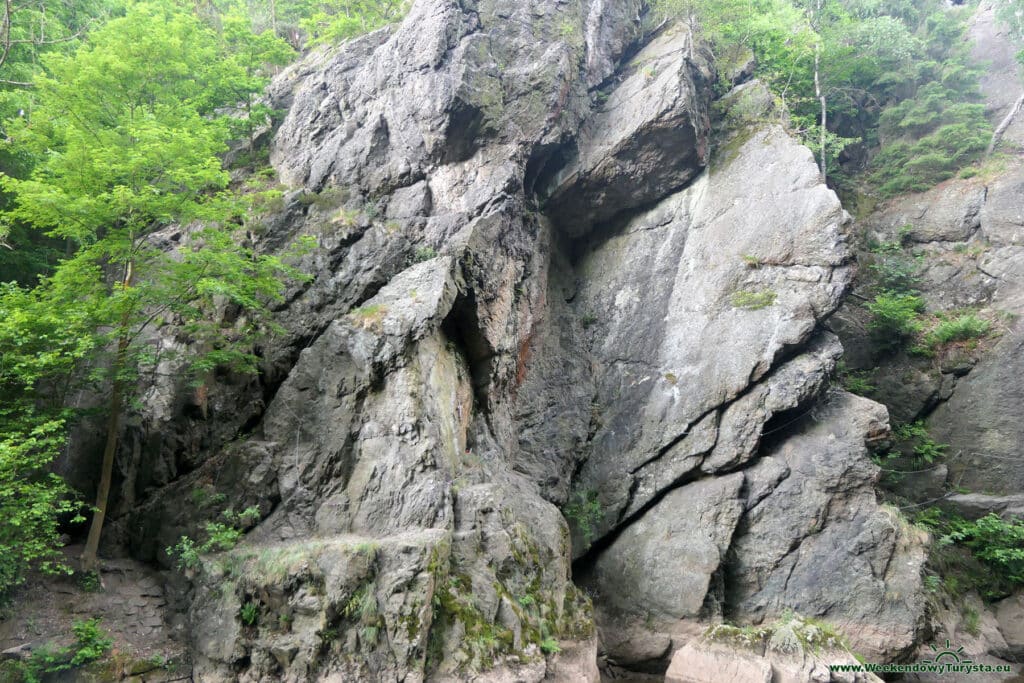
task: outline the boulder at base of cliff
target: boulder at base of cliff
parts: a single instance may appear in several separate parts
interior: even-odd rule
[[[827,626],[795,615],[790,615],[768,626],[756,627],[740,627],[721,625],[711,628],[703,638],[691,641],[675,653],[665,678],[666,683],[719,683],[723,681],[741,681],[745,683],[871,683],[882,681],[872,673],[830,671],[830,664],[855,666],[859,663],[843,645],[841,638]]]

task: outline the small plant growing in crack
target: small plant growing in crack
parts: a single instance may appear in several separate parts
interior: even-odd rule
[[[563,509],[564,515],[579,532],[583,538],[584,542],[588,547],[592,542],[598,526],[603,519],[604,514],[596,489],[584,489],[576,492]]]
[[[243,624],[250,627],[255,626],[258,620],[259,612],[259,604],[253,601],[248,601],[241,606],[240,613],[240,617]]]
[[[777,298],[777,294],[773,291],[769,290],[756,291],[744,290],[735,291],[730,300],[732,307],[747,310],[758,310],[766,308],[774,304]]]

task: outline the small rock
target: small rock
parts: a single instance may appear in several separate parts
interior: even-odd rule
[[[1014,595],[1004,599],[995,605],[995,610],[999,628],[1010,652],[1019,661],[1024,658],[1024,593],[1019,592]]]
[[[298,650],[297,646],[293,644],[277,645],[271,647],[270,652],[282,669],[287,669],[291,663]]]
[[[0,651],[0,660],[26,660],[32,655],[33,645],[30,643],[25,643],[23,644]]]

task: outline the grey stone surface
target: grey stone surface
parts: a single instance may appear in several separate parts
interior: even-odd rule
[[[550,182],[551,188],[538,188],[544,194],[550,194],[546,208],[561,230],[574,238],[584,234],[596,223],[660,199],[689,182],[707,161],[709,147],[711,82],[714,77],[710,53],[693,39],[688,30],[680,25],[670,27],[648,42],[621,70],[622,78],[606,93],[607,97],[580,130],[573,159]]]
[[[880,683],[882,679],[870,673],[831,672],[829,664],[857,664],[856,660],[851,653],[838,647],[827,647],[814,650],[796,644],[796,651],[772,650],[770,643],[759,642],[749,645],[740,643],[720,642],[708,639],[698,639],[688,643],[675,653],[665,677],[666,683],[718,683],[722,681],[734,681],[774,683]]]
[[[995,15],[996,2],[992,0],[983,0],[969,23],[968,34],[972,42],[971,47],[973,60],[984,67],[981,76],[981,89],[986,102],[988,117],[995,127],[1004,119],[1019,97],[1024,93],[1021,66],[1016,57],[1019,47],[1004,25]],[[1003,136],[1008,144],[1008,151],[1024,143],[1024,119],[1018,114]]]
[[[785,473],[768,494],[752,505],[741,520],[730,553],[736,559],[728,565],[726,616],[741,622],[756,621],[792,609],[804,615],[842,623],[853,649],[870,658],[896,657],[916,646],[917,631],[926,614],[920,574],[925,558],[923,534],[902,523],[896,512],[879,507],[873,488],[878,469],[867,459],[867,444],[887,429],[886,409],[872,401],[846,393],[835,393],[791,436],[762,457],[778,462],[778,471]]]
[[[970,374],[960,380],[951,398],[936,409],[930,421],[936,440],[950,444],[950,452],[963,454],[949,463],[951,481],[972,491],[982,491],[1001,495],[1018,494],[1024,487],[1024,462],[1021,446],[1024,441],[1024,422],[1021,418],[1024,401],[1024,384],[1019,380],[1024,374],[1024,328],[1018,318]]]
[[[1006,519],[1019,518],[1024,518],[1024,494],[1017,494],[1001,496],[978,493],[961,493],[946,496],[941,505],[968,519],[973,520],[993,513]]]
[[[640,0],[513,3],[418,0],[402,24],[310,55],[274,80],[268,99],[289,111],[272,142],[271,160],[291,190],[263,227],[261,247],[274,250],[305,234],[319,244],[301,263],[314,277],[290,290],[279,319],[286,332],[266,346],[261,377],[214,384],[204,400],[171,382],[152,388],[153,409],[131,426],[111,544],[168,565],[165,549],[184,534],[196,537],[227,508],[260,510],[242,544],[179,580],[168,608],[189,614],[180,631],[191,639],[198,679],[211,681],[304,680],[594,680],[595,646],[591,602],[572,582],[591,570],[599,607],[670,619],[765,618],[793,606],[844,625],[869,654],[901,655],[919,632],[921,541],[904,534],[874,499],[867,446],[884,437],[887,419],[878,405],[841,394],[814,412],[841,350],[822,322],[836,309],[851,277],[848,216],[820,178],[812,154],[789,135],[763,85],[747,81],[728,100],[734,109],[709,160],[708,52],[675,27],[640,39]],[[661,662],[681,643],[677,623],[662,630],[640,626],[614,648],[632,663]],[[561,658],[544,657],[539,645],[550,638],[565,644]],[[246,604],[258,605],[255,624],[240,620]]]
[[[1019,592],[1002,600],[995,605],[995,616],[997,620],[999,630],[1008,650],[1007,655],[1015,661],[1024,661],[1024,594]]]
[[[985,183],[977,179],[942,184],[926,192],[893,200],[885,207],[874,213],[864,221],[864,229],[883,239],[891,239],[891,235],[904,235],[909,240],[922,243],[942,241],[953,242],[966,242],[981,225],[981,213],[986,197]]]
[[[584,581],[598,593],[602,605],[626,610],[640,606],[658,615],[679,618],[700,616],[713,577],[720,569],[736,526],[744,507],[740,495],[744,477],[739,473],[728,476],[708,478],[674,489],[650,512],[628,526],[600,556]],[[624,591],[623,586],[631,586],[632,590]]]
[[[818,320],[835,309],[849,276],[843,228],[846,218],[834,195],[818,183],[816,166],[807,150],[796,145],[780,128],[770,126],[751,135],[734,156],[684,190],[627,223],[620,232],[595,245],[583,256],[578,272],[583,286],[572,304],[581,316],[590,316],[590,354],[597,365],[595,402],[599,415],[589,454],[576,483],[577,490],[596,490],[606,512],[597,537],[698,466],[716,445],[721,448],[720,461],[740,460],[756,446],[759,429],[773,411],[755,410],[756,395],[734,409],[745,416],[723,430],[737,441],[719,440],[718,420],[780,362],[811,339]],[[774,410],[794,407],[811,372],[807,367],[788,380],[793,386],[775,391],[779,400],[789,391],[793,396]],[[809,354],[803,362],[820,370],[834,364],[834,353]]]

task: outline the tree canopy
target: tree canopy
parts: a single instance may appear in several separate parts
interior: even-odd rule
[[[981,158],[992,134],[978,91],[979,70],[969,64],[964,34],[970,7],[951,7],[940,0],[899,0],[891,3],[872,0],[759,0],[748,2],[708,0],[655,0],[655,9],[664,17],[682,17],[700,30],[720,56],[742,47],[752,50],[758,60],[757,73],[790,110],[794,127],[819,155],[824,142],[829,166],[839,166],[829,179],[841,190],[857,186],[883,196],[926,189]],[[820,104],[823,97],[826,104],[824,116]]]

